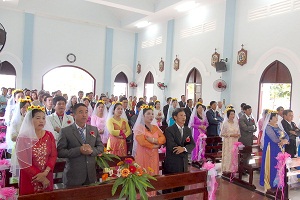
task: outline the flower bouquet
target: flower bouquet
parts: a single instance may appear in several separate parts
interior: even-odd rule
[[[113,159],[117,159],[120,160],[120,158],[119,157],[115,155],[110,153],[113,150],[105,148],[104,147],[104,152],[100,154],[96,157],[96,162],[99,167],[104,170],[105,168],[109,168],[110,167],[108,163],[108,161],[113,161]]]
[[[125,160],[118,163],[117,178],[112,188],[112,195],[114,195],[117,189],[120,185],[122,185],[122,189],[119,198],[120,200],[123,196],[128,197],[129,200],[134,200],[138,197],[136,197],[137,190],[140,195],[141,199],[145,200],[149,199],[146,192],[147,188],[154,188],[151,184],[149,180],[149,179],[156,180],[154,177],[147,173],[147,171],[144,167],[144,169],[136,163],[133,159],[129,158],[125,158]],[[153,174],[153,169],[152,169],[148,167],[148,171]]]

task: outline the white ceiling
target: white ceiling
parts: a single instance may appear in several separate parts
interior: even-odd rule
[[[136,24],[141,21],[149,21],[152,23],[157,23],[166,21],[175,18],[185,13],[178,13],[175,9],[175,7],[187,1],[193,1],[191,0],[0,0],[0,8],[11,9],[31,13],[38,15],[68,20],[101,25],[117,28],[127,29],[137,31]],[[215,2],[221,0],[193,0],[200,5]]]

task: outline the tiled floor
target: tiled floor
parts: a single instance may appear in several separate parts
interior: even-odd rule
[[[216,195],[216,199],[219,200],[253,200],[251,199],[260,200],[264,200],[271,199],[261,194],[264,193],[264,188],[259,185],[259,172],[254,172],[254,176],[253,180],[254,184],[256,187],[256,191],[252,191],[244,188],[228,181],[222,179],[222,178],[218,177],[217,180],[219,184]],[[289,199],[292,200],[299,200],[300,198],[300,182],[296,187],[292,188],[289,189]],[[183,199],[187,200],[195,200],[202,199],[202,195],[200,194],[198,195],[194,195],[188,196]],[[248,179],[248,175],[246,175],[242,178],[247,181]],[[190,167],[190,170],[193,170],[193,167]]]
[[[267,200],[268,198],[257,193],[246,189],[224,180],[220,178],[217,179],[219,185],[217,190],[216,197],[217,200]],[[196,195],[187,196],[183,199],[185,200],[198,200],[202,199],[202,195],[200,194]]]
[[[294,188],[289,187],[289,199],[292,200],[299,200],[300,198],[300,185],[298,184],[293,187]],[[256,190],[260,192],[264,193],[264,189],[263,187],[259,185],[259,172],[254,172],[254,175],[253,182],[256,187]],[[246,176],[244,176],[243,179],[247,180],[248,177]]]

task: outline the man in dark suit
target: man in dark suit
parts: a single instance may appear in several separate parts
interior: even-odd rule
[[[220,114],[216,109],[217,105],[216,101],[211,101],[210,104],[211,109],[210,109],[206,112],[206,116],[209,123],[209,126],[207,128],[207,136],[210,137],[219,136],[219,132],[220,128],[219,129],[220,123],[222,123],[224,119],[222,118]]]
[[[239,142],[241,142],[246,146],[252,146],[253,144],[253,135],[255,131],[256,133],[257,128],[255,120],[251,117],[252,109],[250,105],[245,105],[243,108],[244,115],[242,115],[239,119],[239,124],[241,137],[239,138]]]
[[[186,99],[185,95],[181,95],[181,101],[178,102],[180,107],[183,108],[187,107],[186,106]]]
[[[73,111],[75,122],[71,125],[67,127],[61,129],[60,137],[58,142],[57,149],[59,158],[66,158],[66,165],[63,174],[63,182],[66,187],[76,186],[87,185],[97,182],[96,169],[96,164],[95,157],[103,152],[104,148],[97,128],[93,126],[86,124],[88,117],[88,109],[86,105],[79,103],[74,106]]]
[[[53,97],[49,95],[48,95],[44,97],[44,101],[45,109],[46,109],[45,111],[47,116],[48,116],[55,112],[55,109],[53,107]]]
[[[133,124],[131,122],[131,118],[135,115],[134,111],[133,111],[129,109],[128,108],[128,99],[125,97],[121,97],[120,100],[120,102],[122,102],[123,109],[125,113],[128,120],[128,123],[132,130],[133,127]],[[126,138],[126,141],[128,145],[127,144],[127,149],[130,153],[132,151],[133,143],[133,134],[132,134]]]
[[[191,153],[195,146],[195,143],[192,136],[191,130],[189,127],[185,127],[184,125],[186,118],[186,116],[183,108],[176,108],[172,114],[172,116],[176,123],[169,127],[165,130],[166,144],[166,156],[163,167],[164,169],[164,174],[169,174],[173,173],[186,172],[188,171],[188,154]],[[184,187],[178,187],[180,188],[175,188],[164,191],[164,193],[174,192],[184,190]],[[179,199],[184,199],[182,198],[176,198]]]
[[[168,115],[169,104],[172,99],[172,97],[168,97],[167,99],[167,103],[163,108],[163,113],[165,117],[162,123],[162,125],[168,126],[167,121],[166,123],[167,113]]]
[[[125,112],[126,116],[128,120],[129,126],[132,128],[133,127],[131,123],[131,117],[135,114],[134,111],[133,111],[130,109],[128,109],[128,99],[126,97],[122,97],[120,100],[120,102],[122,102],[123,109]]]
[[[283,113],[283,119],[281,122],[285,132],[288,134],[289,138],[289,144],[286,144],[285,147],[285,152],[289,153],[290,154],[292,158],[294,158],[296,153],[297,148],[296,145],[296,137],[300,135],[300,131],[299,129],[293,121],[293,111],[291,110],[284,110]]]
[[[185,108],[184,109],[186,115],[186,119],[185,126],[188,126],[191,114],[192,114],[193,109],[192,105],[193,107],[193,101],[192,99],[188,99],[187,102],[187,104]]]

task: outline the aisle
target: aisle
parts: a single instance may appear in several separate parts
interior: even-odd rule
[[[270,198],[268,198],[259,194],[254,191],[251,191],[237,185],[231,183],[222,179],[223,178],[217,178],[219,185],[217,192],[216,200],[255,200],[266,200]],[[184,200],[189,200],[202,199],[202,195],[200,194],[196,195],[193,195],[185,197]]]

